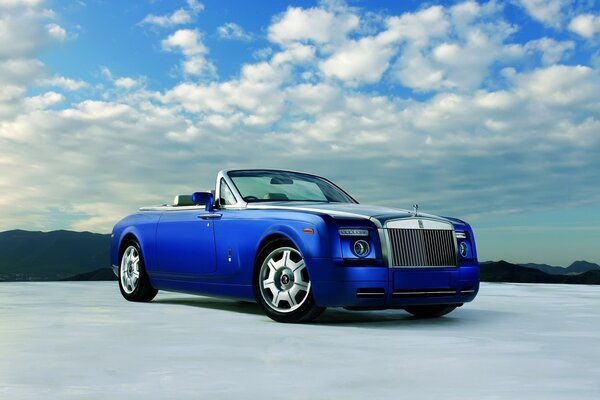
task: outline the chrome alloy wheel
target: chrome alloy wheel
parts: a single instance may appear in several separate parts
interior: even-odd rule
[[[136,247],[132,245],[125,250],[121,259],[120,272],[120,279],[123,290],[128,294],[130,294],[134,292],[138,285],[140,277],[140,256]]]
[[[311,286],[307,270],[301,255],[296,249],[289,247],[280,247],[271,252],[264,260],[259,272],[259,283],[261,295],[267,305],[274,310],[280,313],[290,313],[302,306],[309,297],[310,289]]]

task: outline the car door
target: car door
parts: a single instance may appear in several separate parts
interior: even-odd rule
[[[214,220],[221,218],[219,213],[205,211],[204,207],[194,207],[183,210],[174,210],[164,212],[159,221],[156,234],[157,260],[158,273],[184,278],[189,277],[191,278],[213,273],[216,269],[214,229]]]

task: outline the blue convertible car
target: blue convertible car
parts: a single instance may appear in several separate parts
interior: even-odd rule
[[[371,309],[400,308],[418,317],[439,317],[474,299],[479,289],[479,268],[472,229],[467,223],[457,219],[418,213],[417,207],[411,211],[358,204],[351,196],[326,179],[305,173],[276,170],[226,170],[218,173],[215,191],[176,196],[174,204],[144,208],[118,222],[112,232],[111,259],[122,294],[127,300],[147,302],[153,299],[159,290],[184,292],[257,302],[272,319],[282,322],[303,322],[315,318],[327,307],[344,307],[348,309]]]

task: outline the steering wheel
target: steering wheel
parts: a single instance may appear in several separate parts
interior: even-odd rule
[[[246,201],[254,201],[259,200],[259,198],[255,196],[249,195],[242,198]]]

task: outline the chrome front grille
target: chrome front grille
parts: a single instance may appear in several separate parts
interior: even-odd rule
[[[457,266],[455,242],[452,230],[444,229],[387,229],[389,238],[392,266],[405,267],[440,267]]]

